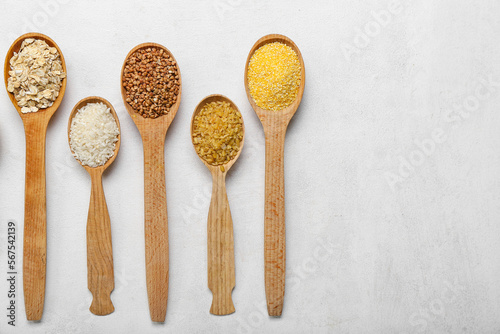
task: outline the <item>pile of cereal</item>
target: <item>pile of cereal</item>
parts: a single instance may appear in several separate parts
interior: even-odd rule
[[[263,109],[276,111],[284,109],[294,102],[297,96],[301,80],[301,67],[299,59],[295,51],[288,45],[278,42],[274,42],[263,45],[255,51],[250,60],[248,67],[247,78],[250,94],[257,105]]]
[[[238,154],[243,137],[243,122],[241,114],[226,101],[218,101],[205,104],[195,117],[193,124],[192,140],[196,151],[201,158],[211,165],[223,165],[233,159]],[[222,172],[224,170],[221,166]]]
[[[118,126],[109,108],[103,103],[89,103],[78,110],[72,120],[70,128],[70,146],[74,156],[84,165],[92,167],[96,167],[104,165],[114,154],[115,147],[118,140],[119,130]]]
[[[60,55],[55,47],[50,47],[45,41],[31,38],[27,38],[22,43],[19,52],[14,54],[10,61],[10,68],[7,86],[8,92],[13,93],[18,105],[23,113],[36,112],[40,109],[44,109],[52,106],[59,94],[60,89],[62,85],[62,80],[67,76],[64,72]]]
[[[168,113],[170,109],[177,101],[180,88],[180,80],[179,71],[176,62],[169,53],[162,48],[158,47],[150,47],[146,48],[142,48],[134,52],[126,61],[123,73],[123,85],[126,96],[126,102],[138,113],[142,116],[148,118],[156,118]]]

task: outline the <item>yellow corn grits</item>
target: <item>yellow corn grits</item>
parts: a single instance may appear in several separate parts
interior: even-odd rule
[[[284,109],[294,102],[297,96],[301,80],[301,68],[299,58],[293,49],[288,45],[278,42],[274,42],[263,45],[255,51],[250,60],[248,68],[247,77],[250,93],[253,99],[258,106],[263,109],[277,111]]]

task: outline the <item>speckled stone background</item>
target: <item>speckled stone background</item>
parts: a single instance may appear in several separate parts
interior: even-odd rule
[[[262,0],[152,1],[87,1],[51,0],[29,1],[5,0],[0,3],[0,55],[4,55],[15,38],[28,31],[41,31],[55,40],[63,51],[69,69],[66,96],[48,128],[46,159],[48,227],[47,280],[44,316],[40,324],[25,321],[21,275],[18,279],[17,327],[7,326],[6,227],[8,220],[18,224],[18,246],[22,246],[25,146],[22,122],[4,91],[0,96],[0,308],[0,333],[499,333],[500,325],[500,2],[495,0],[471,1],[450,0],[436,1],[266,1]],[[183,81],[182,105],[166,137],[166,181],[169,221],[170,259],[170,284],[166,324],[152,324],[149,318],[145,281],[143,222],[143,165],[141,139],[120,98],[119,76],[123,61],[130,48],[147,41],[161,43],[172,51],[179,63]],[[272,32],[289,36],[300,47],[306,66],[306,88],[303,101],[288,130],[286,145],[287,287],[282,318],[272,320],[266,315],[263,265],[264,139],[262,128],[247,100],[243,84],[245,60],[255,40]],[[211,294],[206,285],[206,224],[211,186],[210,174],[193,151],[188,127],[194,107],[204,96],[214,93],[226,94],[240,107],[246,126],[245,146],[240,159],[228,175],[227,186],[234,223],[236,286],[233,297],[237,313],[223,317],[210,315]],[[91,298],[86,279],[86,224],[91,179],[70,154],[67,141],[67,121],[72,108],[80,98],[97,94],[114,103],[122,126],[122,147],[116,160],[103,179],[111,218],[116,284],[112,297],[116,311],[105,318],[92,315],[88,310]]]

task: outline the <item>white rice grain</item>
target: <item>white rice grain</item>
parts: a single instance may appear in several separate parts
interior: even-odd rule
[[[76,115],[72,119],[70,130],[70,146],[76,159],[78,159],[82,164],[91,167],[96,167],[104,165],[114,154],[115,147],[118,140],[119,130],[114,118],[109,109],[104,103],[89,103],[77,111]]]

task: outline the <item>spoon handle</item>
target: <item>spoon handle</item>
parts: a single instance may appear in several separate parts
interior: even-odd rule
[[[89,310],[94,314],[99,315],[106,315],[114,312],[114,307],[110,298],[110,295],[114,288],[114,281],[113,260],[111,230],[110,219],[102,184],[102,170],[95,168],[88,168],[92,184],[90,201],[87,224],[87,259],[88,281],[88,289],[92,292],[93,300]]]
[[[286,128],[286,123],[282,126],[276,126],[280,123],[275,123],[264,127],[266,139],[265,140],[265,220],[264,231],[265,235],[264,244],[265,268],[265,285],[268,314],[271,316],[281,316],[283,306],[285,289],[285,263],[286,259],[285,230],[285,203],[284,180],[284,148]]]
[[[156,129],[152,129],[142,133],[144,151],[144,175],[145,215],[145,234],[146,274],[148,297],[151,320],[155,322],[164,322],[166,314],[168,294],[169,268],[169,254],[167,210],[165,180],[164,147],[165,139],[165,134]]]
[[[231,214],[225,186],[225,178],[226,174],[218,168],[212,172],[213,182],[212,196],[209,210],[207,227],[208,271],[208,287],[212,291],[213,297],[210,313],[217,315],[226,315],[235,312],[231,294],[235,284],[234,244],[233,235],[233,227]]]
[[[45,167],[45,143],[48,118],[37,118],[32,117],[24,119],[24,124],[26,140],[26,161],[25,194],[24,233],[23,262],[23,281],[25,308],[27,320],[34,321],[41,320],[43,312],[45,291],[46,271],[46,190]]]

